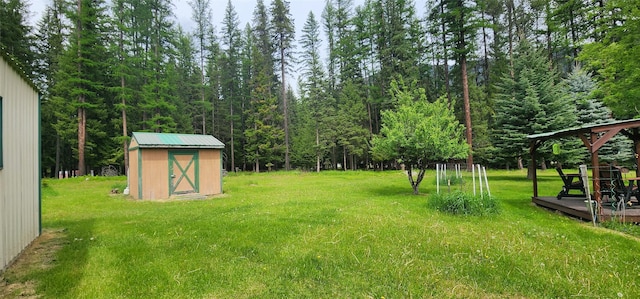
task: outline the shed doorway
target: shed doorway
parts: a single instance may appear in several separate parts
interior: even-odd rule
[[[169,152],[169,185],[170,195],[179,195],[195,193],[199,193],[199,155],[198,151],[192,151],[174,150]]]

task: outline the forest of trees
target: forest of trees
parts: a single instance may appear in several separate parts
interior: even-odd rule
[[[188,33],[176,23],[171,0],[53,0],[32,27],[28,0],[0,0],[0,48],[14,58],[40,89],[42,104],[42,166],[46,176],[76,168],[81,175],[110,164],[126,170],[127,145],[132,131],[211,134],[225,143],[224,166],[227,170],[259,171],[269,169],[360,169],[380,166],[371,156],[370,141],[380,132],[382,112],[398,107],[390,95],[391,82],[396,79],[410,89],[424,88],[428,102],[443,98],[466,129],[464,137],[472,150],[466,162],[504,168],[524,166],[529,151],[526,135],[640,115],[640,2],[624,0],[425,0],[367,0],[354,4],[354,0],[326,0],[322,15],[294,16],[305,20],[301,36],[297,36],[288,0],[256,0],[251,22],[241,25],[232,0],[190,0],[194,28]],[[561,159],[567,164],[582,162],[587,154],[569,150],[581,146],[574,140],[565,140],[563,157],[545,156],[545,163]],[[217,24],[211,23],[212,5],[225,7],[224,18]],[[633,154],[615,146],[609,149],[611,159],[622,159]]]

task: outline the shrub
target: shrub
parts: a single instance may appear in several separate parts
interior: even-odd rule
[[[484,193],[484,196],[467,194],[461,191],[456,191],[449,193],[445,193],[435,194],[430,197],[429,206],[439,211],[457,215],[473,215],[480,216],[500,213],[499,212],[499,205],[496,198]]]

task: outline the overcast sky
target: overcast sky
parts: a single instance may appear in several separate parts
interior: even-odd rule
[[[318,21],[325,6],[325,0],[290,0],[290,9],[296,25],[296,38],[298,37],[304,24],[309,12],[313,11]],[[192,14],[192,10],[188,3],[188,0],[172,0],[175,6],[175,12],[176,20],[186,31],[191,32],[193,27]],[[254,9],[256,5],[256,0],[231,0],[238,15],[240,23],[240,30],[243,30],[247,22],[251,22]],[[228,0],[211,0],[212,19],[211,22],[219,32],[221,30],[224,13]],[[40,18],[45,6],[50,4],[53,0],[31,0],[31,5],[30,9],[33,14],[30,24],[36,24]],[[365,0],[353,0],[354,7],[363,4]],[[264,0],[266,6],[269,8],[271,0]]]
[[[304,24],[310,11],[314,12],[316,19],[320,22],[321,15],[325,6],[326,0],[289,0],[291,13],[295,23],[296,33],[296,42],[299,38]],[[192,32],[194,25],[192,18],[192,9],[187,2],[190,0],[172,0],[175,7],[174,13],[177,23],[181,25],[186,32]],[[240,23],[240,30],[244,30],[246,23],[251,21],[257,0],[231,0],[232,3],[238,15]],[[222,21],[228,0],[210,0],[212,13],[212,18],[211,22],[219,33],[222,27]],[[42,12],[46,6],[51,4],[53,0],[26,0],[31,2],[30,10],[32,13],[31,20],[31,24],[34,25],[41,19]],[[422,19],[424,10],[424,1],[417,0],[416,8],[418,17]],[[363,4],[366,0],[353,0],[354,8]],[[272,0],[263,0],[268,9]],[[321,33],[321,38],[325,43],[324,33]],[[321,49],[321,51],[326,51],[326,46]]]

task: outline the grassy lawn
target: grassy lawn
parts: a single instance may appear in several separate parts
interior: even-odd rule
[[[36,294],[44,298],[413,298],[430,297],[507,298],[517,297],[536,298],[564,297],[640,298],[640,244],[638,239],[549,212],[531,204],[532,187],[523,171],[489,171],[491,192],[501,201],[501,214],[487,217],[466,217],[443,214],[428,208],[429,195],[435,192],[434,172],[427,173],[419,196],[414,196],[403,172],[385,172],[350,172],[243,174],[224,178],[225,195],[207,200],[154,202],[130,200],[121,195],[110,195],[110,189],[125,185],[125,178],[85,178],[45,181],[43,192],[43,225],[50,238],[40,245],[40,260],[28,266],[10,268],[4,275],[5,281],[31,286]],[[540,194],[556,195],[562,183],[554,170],[540,173]]]

